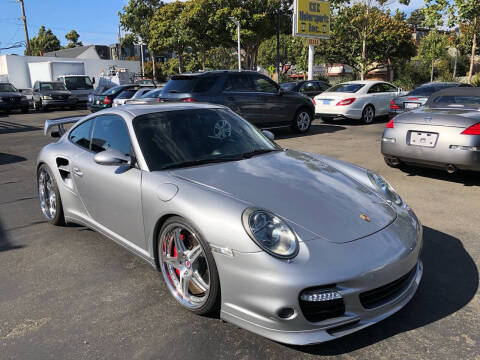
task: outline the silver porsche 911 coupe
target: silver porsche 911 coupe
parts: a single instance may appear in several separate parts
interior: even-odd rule
[[[471,88],[460,87],[446,89],[434,93],[423,107],[397,116],[387,124],[383,134],[381,150],[388,166],[397,167],[404,163],[430,167],[443,168],[452,174],[458,170],[467,170],[480,171],[480,88]]]
[[[226,107],[207,104],[167,104],[153,106],[131,105],[103,111],[83,117],[46,121],[45,132],[59,139],[43,148],[38,156],[37,173],[39,195],[42,212],[51,224],[79,223],[98,231],[147,261],[161,272],[170,293],[184,308],[199,314],[220,311],[221,318],[265,337],[288,344],[310,344],[335,339],[373,324],[400,310],[414,296],[422,276],[422,226],[411,209],[381,176],[359,167],[322,156],[283,149],[274,143],[272,134],[260,131]],[[67,132],[64,125],[68,123],[75,123]]]

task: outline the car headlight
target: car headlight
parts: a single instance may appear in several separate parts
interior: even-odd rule
[[[265,210],[253,208],[245,210],[242,217],[242,221],[245,229],[251,238],[265,251],[273,256],[285,259],[293,258],[298,254],[299,248],[297,237],[287,224],[277,216]]]
[[[379,175],[369,171],[368,176],[374,187],[380,191],[385,199],[390,202],[400,206],[404,204],[403,200],[401,198],[391,185],[382,177]]]
[[[42,98],[45,100],[51,100],[52,98],[52,97],[48,95],[44,95]]]

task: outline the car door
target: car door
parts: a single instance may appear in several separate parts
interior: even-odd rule
[[[260,123],[262,127],[273,127],[283,125],[292,121],[298,106],[298,94],[279,93],[279,86],[269,78],[265,76],[256,74],[251,76],[262,105],[262,119]]]
[[[97,116],[92,124],[90,148],[72,159],[72,168],[76,187],[85,207],[92,219],[120,237],[122,241],[127,240],[129,246],[135,249],[146,249],[141,202],[141,172],[138,168],[125,165],[121,166],[113,166],[99,165],[94,161],[94,157],[97,153],[110,149],[118,150],[127,155],[133,155],[128,129],[122,117],[111,114]]]
[[[240,73],[236,74],[229,74],[225,82],[222,93],[226,105],[231,109],[253,124],[258,124],[262,121],[263,111],[263,105],[256,91],[250,75],[246,73]]]
[[[375,83],[369,89],[365,100],[365,104],[373,104],[375,108],[375,115],[379,115],[385,110],[381,109],[382,103],[382,96],[383,88],[381,83]]]
[[[399,93],[398,88],[388,83],[382,83],[382,101],[380,105],[382,108],[382,113],[384,114],[388,114],[391,100],[392,100],[399,95]]]

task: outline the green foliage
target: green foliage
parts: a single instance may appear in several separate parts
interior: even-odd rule
[[[218,69],[222,69],[229,70],[238,68],[238,59],[236,54],[235,54],[233,49],[219,46],[221,47],[215,47],[208,50],[206,56],[206,69],[213,70]]]
[[[291,64],[297,66],[297,71],[302,72],[306,70],[308,66],[308,46],[304,38],[294,37],[290,35],[281,34],[280,39],[280,61],[281,65]],[[266,69],[271,65],[276,66],[277,50],[277,40],[276,36],[273,36],[269,39],[263,41],[259,47],[258,54],[258,64]],[[283,72],[283,68],[281,68],[281,72]]]
[[[471,84],[476,87],[480,87],[480,72],[478,73],[474,76],[473,76]]]
[[[425,14],[423,10],[424,9],[417,9],[413,11],[412,11],[408,19],[407,18],[407,22],[414,30],[423,26],[425,21]]]
[[[163,1],[157,0],[129,0],[128,4],[124,6],[121,12],[119,12],[120,23],[123,28],[135,35],[138,41],[138,37],[142,38],[147,44],[150,40],[150,22],[155,12],[164,5]]]
[[[430,71],[429,66],[422,62],[418,61],[406,61],[406,62],[398,64],[395,68],[396,79],[392,82],[397,86],[406,90],[409,90],[429,81],[430,79]]]
[[[80,36],[75,30],[71,30],[70,32],[65,35],[65,37],[68,41],[66,48],[73,48],[79,46],[83,46],[83,43],[80,41],[78,41]]]
[[[32,37],[30,40],[31,54],[33,56],[40,56],[45,53],[53,51],[60,50],[61,48],[59,39],[54,35],[51,29],[46,30],[45,26],[41,26],[36,37]]]

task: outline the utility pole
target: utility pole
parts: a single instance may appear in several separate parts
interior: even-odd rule
[[[31,54],[30,48],[30,44],[28,32],[27,24],[24,6],[24,1],[22,0],[16,0],[21,4],[22,16],[20,19],[23,20],[24,26],[25,35],[26,39],[26,52],[27,56],[30,56]]]
[[[277,52],[276,57],[277,75],[277,82],[279,85],[280,81],[280,6],[277,13],[277,31],[276,35],[277,39]]]
[[[238,62],[238,71],[240,72],[242,71],[241,64],[241,45],[240,34],[241,36],[240,29],[240,25],[241,27],[240,21],[232,17],[229,17],[229,19],[237,25],[237,44]]]
[[[117,51],[118,51],[117,55],[117,59],[120,60],[121,60],[121,47],[122,49],[121,44],[121,27],[119,24],[118,29],[118,44]]]

